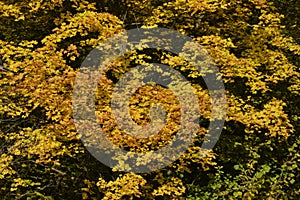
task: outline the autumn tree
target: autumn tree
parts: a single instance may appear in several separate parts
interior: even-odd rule
[[[198,1],[194,0],[154,1],[141,0],[109,1],[77,0],[17,1],[0,1],[0,54],[5,66],[14,72],[0,72],[0,125],[1,129],[0,136],[0,196],[6,199],[188,199],[296,199],[299,194],[299,144],[299,61],[300,49],[297,32],[291,17],[279,1],[253,0],[210,0]],[[146,139],[135,139],[124,134],[114,121],[110,106],[113,88],[124,73],[140,64],[156,62],[170,66],[180,72],[191,83],[199,100],[199,106],[201,113],[199,125],[194,142],[180,158],[161,170],[139,174],[122,172],[106,166],[92,157],[83,144],[74,124],[72,105],[73,88],[79,67],[91,50],[111,36],[131,28],[154,28],[161,27],[175,30],[192,38],[206,49],[222,75],[226,90],[227,108],[226,122],[218,142],[214,149],[206,153],[206,157],[199,157],[200,148],[211,118],[211,106],[209,93],[201,75],[195,73],[193,66],[176,55],[166,51],[143,49],[130,52],[112,62],[105,75],[99,82],[96,94],[96,112],[98,121],[109,139],[123,149],[142,152],[161,148],[174,136],[180,123],[179,119],[180,113],[178,100],[172,91],[159,85],[152,84],[140,88],[132,97],[129,105],[132,118],[138,125],[144,125],[150,122],[149,110],[152,104],[159,102],[170,113],[166,125],[157,136]],[[295,4],[291,9],[298,10],[300,5]]]

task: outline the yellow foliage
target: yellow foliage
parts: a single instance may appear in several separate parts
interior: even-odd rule
[[[135,173],[127,173],[129,174],[121,175],[114,181],[105,182],[102,178],[99,178],[99,182],[98,180],[97,185],[99,187],[100,191],[104,191],[104,195],[103,200],[114,199],[121,199],[125,197],[140,197],[144,194],[140,190],[145,186],[146,182],[146,181],[142,176],[134,174]]]
[[[189,35],[206,49],[221,73],[227,89],[227,115],[226,122],[240,123],[245,127],[240,134],[248,136],[264,136],[270,141],[276,138],[286,142],[297,130],[293,125],[291,117],[286,109],[290,100],[281,94],[299,95],[300,87],[298,64],[291,59],[300,55],[300,45],[292,38],[285,35],[282,23],[284,16],[278,13],[269,1],[263,0],[224,0],[220,1],[214,0],[180,0],[170,1],[130,0],[122,1],[113,8],[106,7],[114,1],[62,0],[26,0],[24,1],[0,1],[0,56],[6,65],[13,73],[0,72],[0,119],[1,127],[0,172],[1,192],[11,194],[12,198],[33,195],[39,198],[45,198],[42,193],[53,186],[69,188],[70,180],[79,185],[86,184],[81,189],[83,199],[97,199],[95,192],[103,194],[103,199],[149,198],[182,199],[186,191],[184,178],[180,177],[180,173],[193,173],[197,170],[206,171],[216,166],[218,155],[214,150],[206,151],[200,148],[201,137],[207,134],[206,127],[200,127],[195,133],[195,141],[176,162],[159,171],[141,175],[130,173],[124,174],[115,179],[113,177],[118,169],[131,170],[130,165],[126,161],[136,152],[147,152],[144,160],[138,159],[138,166],[146,166],[154,159],[160,160],[164,155],[153,156],[154,151],[167,145],[174,137],[180,126],[180,103],[172,91],[155,84],[149,84],[138,89],[131,98],[129,104],[131,117],[138,125],[145,126],[151,121],[150,108],[155,104],[160,104],[167,112],[166,124],[160,132],[148,138],[135,138],[119,128],[114,120],[110,106],[112,93],[115,85],[113,78],[119,79],[126,72],[133,67],[156,59],[184,74],[191,83],[197,96],[202,121],[219,120],[217,113],[212,117],[211,109],[212,103],[207,89],[198,82],[204,74],[200,74],[193,63],[189,63],[180,56],[162,52],[153,55],[137,52],[146,49],[146,45],[138,44],[138,51],[130,52],[110,64],[106,73],[99,82],[95,98],[97,119],[107,137],[117,146],[131,151],[126,156],[112,155],[113,160],[118,161],[109,180],[100,177],[97,183],[87,179],[95,179],[95,175],[78,179],[72,174],[74,167],[85,175],[96,169],[84,169],[79,165],[86,162],[87,154],[75,129],[72,113],[72,91],[78,67],[88,52],[102,41],[119,32],[127,25],[140,24],[142,28],[152,28],[161,27],[170,28]],[[188,45],[184,48],[195,51],[193,45]],[[30,173],[40,173],[38,179]],[[119,5],[125,5],[124,13]],[[228,130],[230,125],[226,125],[223,129]],[[52,167],[60,167],[62,171]]]

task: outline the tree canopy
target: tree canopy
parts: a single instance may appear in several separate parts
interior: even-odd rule
[[[0,70],[0,195],[5,199],[268,199],[297,199],[300,195],[299,147],[300,143],[299,102],[300,77],[299,12],[300,6],[298,1],[256,0],[176,0],[168,1],[144,0],[102,1],[86,0],[2,0],[0,4],[0,56],[4,66],[13,72]],[[197,73],[192,64],[188,63],[179,56],[160,50],[143,49],[130,52],[111,63],[98,85],[95,98],[97,119],[108,138],[120,147],[129,151],[143,152],[156,150],[166,145],[176,133],[180,124],[180,108],[178,100],[172,91],[157,84],[150,84],[138,89],[130,100],[129,106],[132,119],[139,125],[146,125],[151,121],[149,113],[152,104],[160,103],[168,113],[166,124],[159,133],[146,139],[137,139],[125,134],[115,123],[110,104],[114,87],[124,73],[141,64],[155,62],[167,65],[180,72],[191,84],[199,100],[200,117],[199,123],[200,127],[195,133],[193,144],[174,162],[159,170],[147,173],[128,173],[106,166],[93,157],[83,144],[74,124],[72,105],[73,88],[78,71],[89,52],[101,42],[125,30],[135,28],[148,29],[157,27],[168,28],[188,36],[205,48],[220,72],[225,85],[227,106],[225,123],[221,136],[213,149],[206,152],[204,157],[198,156],[204,151],[201,147],[209,122],[217,119],[211,116],[211,98],[201,75]],[[118,161],[116,165],[125,165],[127,157],[123,158],[113,155]]]

